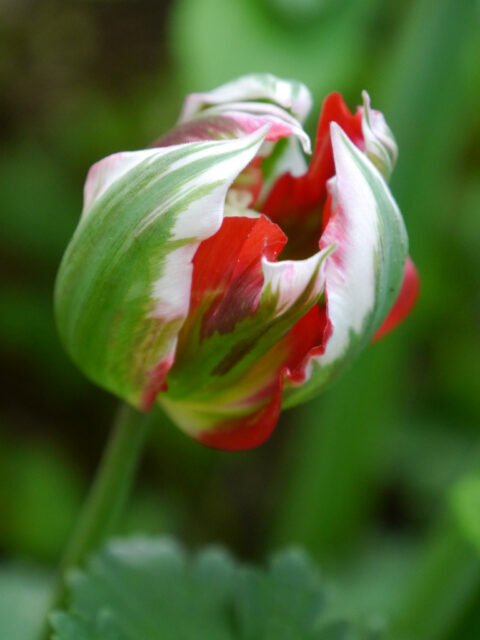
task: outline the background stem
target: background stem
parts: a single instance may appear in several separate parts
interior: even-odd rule
[[[150,418],[127,405],[123,405],[119,409],[112,430],[93,483],[77,524],[63,556],[60,567],[61,573],[82,563],[88,553],[114,532],[129,496],[142,449],[147,435]]]
[[[49,611],[62,605],[65,594],[65,575],[69,570],[82,564],[88,553],[97,547],[113,533],[117,527],[132,488],[135,475],[149,428],[151,418],[124,404],[118,410],[111,432],[92,485],[72,535],[68,543],[59,567],[58,576],[54,589]],[[41,640],[46,640],[49,636],[49,625],[45,624],[40,636]]]

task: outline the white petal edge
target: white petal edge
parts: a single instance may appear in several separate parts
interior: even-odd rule
[[[157,149],[147,149],[147,150],[127,152],[121,152],[110,155],[92,165],[89,170],[86,179],[84,190],[82,216],[87,215],[96,200],[104,194],[114,181],[115,182],[141,162],[158,156]]]
[[[272,316],[277,317],[287,312],[297,301],[311,284],[311,289],[305,302],[306,306],[313,304],[321,295],[324,291],[327,257],[334,252],[336,245],[332,244],[308,258],[303,260],[287,260],[276,262],[262,258],[262,269],[264,276],[261,298],[264,294],[275,300],[276,305]]]
[[[271,74],[252,74],[240,77],[209,92],[191,93],[185,100],[179,120],[180,123],[189,120],[205,107],[228,102],[265,99],[270,100],[284,108],[290,110],[294,116],[303,122],[312,107],[312,97],[307,87],[300,82],[278,78]]]
[[[255,144],[255,152],[249,159],[242,168],[257,154],[268,132],[270,125],[262,125],[257,131],[237,139],[188,143],[135,151],[119,152],[106,157],[92,165],[88,172],[84,189],[84,199],[82,217],[86,216],[98,199],[102,197],[113,184],[137,166],[144,162],[148,163],[166,157],[180,147],[191,146],[191,152],[188,156],[169,165],[168,173],[180,168],[200,158],[213,157],[219,153],[244,149],[249,149],[251,144]],[[168,208],[175,199],[175,194],[172,194],[172,199],[164,202],[145,220],[140,231],[162,212]],[[190,183],[189,188],[198,186],[198,180],[196,184]],[[210,174],[215,174],[217,167],[213,167]],[[259,141],[256,145],[257,136]]]
[[[212,107],[201,112],[202,117],[218,115],[228,116],[241,123],[249,118],[257,118],[261,120],[266,124],[271,123],[272,125],[277,124],[290,129],[291,135],[295,136],[300,142],[305,153],[310,154],[312,150],[310,138],[303,128],[299,120],[295,118],[283,109],[275,105],[267,103],[251,102],[230,102],[224,104]],[[255,123],[257,127],[259,123]]]
[[[406,250],[408,242],[401,214],[382,176],[373,164],[352,143],[337,123],[331,123],[331,137],[336,173],[335,181],[330,183],[339,206],[336,215],[331,218],[321,238],[320,247],[324,248],[336,243],[339,247],[325,263],[325,288],[331,332],[323,354],[311,356],[305,371],[305,380],[310,380],[314,366],[319,375],[320,388],[329,378],[328,367],[338,361],[342,361],[348,354],[353,334],[370,340],[376,327],[365,325],[375,306],[376,282],[376,260],[381,253],[382,237],[382,221],[378,215],[378,204],[370,187],[358,164],[367,165],[370,173],[382,190],[382,195],[385,199],[398,234],[397,239]],[[295,403],[295,394],[286,402],[287,407]],[[323,368],[326,377],[319,373]]]
[[[192,260],[200,242],[210,237],[220,229],[225,213],[225,203],[228,190],[235,178],[255,156],[269,128],[265,127],[253,134],[238,139],[219,142],[225,152],[229,148],[238,152],[227,160],[220,160],[187,185],[192,191],[201,184],[219,182],[218,186],[207,195],[191,203],[178,217],[172,230],[172,239],[179,241],[192,239],[191,242],[169,253],[161,275],[152,285],[152,298],[156,301],[152,316],[168,319],[187,315],[189,306],[192,274]],[[163,210],[156,210],[148,222],[153,224],[155,216],[162,215]]]
[[[269,130],[268,125],[250,134],[238,138],[219,141],[196,142],[140,151],[119,153],[101,160],[89,172],[83,223],[88,224],[91,215],[95,215],[96,205],[101,206],[102,195],[110,193],[121,178],[123,183],[128,179],[128,172],[145,162],[149,166],[158,160],[159,170],[154,180],[161,180],[176,170],[199,160],[212,159],[201,171],[180,188],[172,189],[168,196],[146,215],[132,233],[141,243],[141,235],[149,232],[149,227],[186,197],[188,203],[178,214],[170,231],[168,242],[177,242],[182,246],[172,249],[158,266],[160,273],[151,284],[152,309],[148,316],[158,318],[167,323],[171,321],[180,322],[186,318],[189,309],[192,274],[192,260],[200,242],[217,232],[222,223],[227,192],[236,177],[255,156]],[[157,362],[173,359],[178,335],[172,335],[165,344]],[[196,190],[204,185],[214,186],[208,193],[188,202],[189,193],[194,195]],[[166,161],[170,156],[177,157],[179,148],[187,152],[181,158],[171,162]]]

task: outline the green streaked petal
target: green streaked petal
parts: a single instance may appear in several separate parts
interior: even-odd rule
[[[56,283],[55,300],[57,322],[63,343],[78,366],[95,382],[138,407],[151,402],[173,360],[178,334],[188,312],[192,271],[192,259],[199,242],[214,234],[221,225],[226,194],[230,184],[255,155],[267,132],[267,127],[252,134],[233,140],[194,143],[120,154],[106,158],[92,168],[86,184],[84,214],[62,260]]]
[[[324,290],[325,270],[329,255],[336,247],[329,246],[306,260],[273,262],[262,259],[262,269],[264,279],[257,308],[254,313],[239,321],[229,333],[216,332],[203,340],[199,335],[201,322],[197,322],[197,329],[189,332],[187,343],[182,345],[181,355],[177,360],[168,377],[168,392],[158,397],[162,405],[180,427],[193,436],[215,428],[219,423],[250,414],[264,405],[276,385],[286,356],[280,341],[290,329],[320,298]]]

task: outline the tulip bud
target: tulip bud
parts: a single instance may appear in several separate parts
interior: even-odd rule
[[[397,148],[381,114],[370,110],[369,97],[355,115],[351,115],[338,93],[327,97],[321,114],[313,157],[307,169],[301,153],[310,151],[310,141],[301,124],[312,103],[305,85],[264,74],[240,78],[209,93],[193,94],[187,98],[177,127],[159,139],[152,149],[113,154],[92,166],[86,179],[83,214],[59,268],[55,293],[56,317],[62,341],[74,361],[93,381],[140,409],[147,410],[157,401],[180,428],[203,443],[228,450],[258,446],[274,429],[282,406],[291,406],[324,389],[374,336],[386,332],[381,328],[401,289],[407,254],[407,237],[401,215],[385,181],[394,166]],[[415,300],[402,292],[404,303],[388,321],[388,329],[401,320]]]

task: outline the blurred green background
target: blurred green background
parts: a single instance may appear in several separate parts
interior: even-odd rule
[[[185,92],[209,89],[244,72],[267,71],[307,82],[317,103],[307,127],[312,134],[320,104],[327,91],[341,90],[352,110],[360,101],[360,90],[368,89],[374,107],[383,111],[397,138],[401,155],[391,185],[408,225],[411,253],[421,273],[422,294],[414,313],[396,332],[369,349],[347,376],[316,400],[284,414],[272,439],[259,450],[234,455],[206,450],[180,433],[160,415],[122,531],[172,532],[192,547],[220,540],[241,557],[258,561],[273,547],[303,544],[344,591],[345,607],[391,618],[399,636],[407,626],[412,638],[479,638],[480,630],[480,557],[464,536],[451,510],[453,486],[480,469],[480,7],[472,0],[236,0],[102,1],[0,0],[0,205],[2,269],[0,296],[1,409],[0,422],[0,638],[27,640],[44,600],[50,573],[78,512],[105,441],[117,401],[85,380],[61,351],[52,315],[52,289],[57,265],[79,217],[85,173],[94,161],[118,150],[142,148],[174,124]],[[22,636],[6,614],[16,610],[29,611]]]

